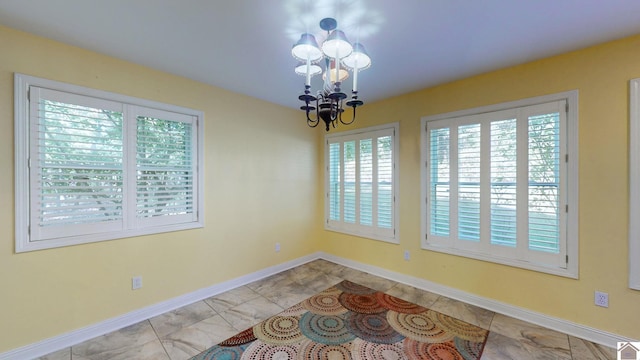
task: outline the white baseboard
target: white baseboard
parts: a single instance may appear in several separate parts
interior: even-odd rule
[[[317,259],[323,259],[352,268],[428,291],[522,320],[606,346],[615,348],[618,341],[630,342],[639,341],[622,336],[522,308],[482,297],[419,278],[394,272],[378,267],[357,262],[320,252],[309,255],[199,290],[98,323],[0,354],[0,360],[13,360],[32,359],[52,353],[164,313],[250,283]]]
[[[76,330],[15,349],[0,354],[0,360],[24,360],[37,358],[72,346],[91,339],[173,310],[250,283],[311,261],[320,258],[320,252],[309,255],[221,283],[205,288],[150,306]]]
[[[338,264],[412,286],[486,309],[498,313],[525,321],[612,348],[617,348],[617,342],[636,342],[636,340],[562,319],[553,317],[523,308],[479,296],[419,278],[397,273],[374,266],[361,263],[324,253],[320,253],[321,258]]]

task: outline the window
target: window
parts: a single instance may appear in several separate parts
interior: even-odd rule
[[[398,219],[397,186],[397,145],[398,123],[384,126],[326,135],[325,158],[326,169],[325,176],[326,201],[325,206],[326,229],[369,238],[397,243],[399,238],[397,230]]]
[[[559,94],[423,118],[422,157],[425,168],[422,173],[423,195],[422,220],[423,248],[570,277],[577,277],[577,91]]]
[[[16,251],[21,252],[140,235],[202,227],[202,146],[202,113],[196,111],[23,75],[15,74],[16,210]]]

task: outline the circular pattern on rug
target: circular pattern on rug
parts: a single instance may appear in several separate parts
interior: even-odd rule
[[[427,313],[430,318],[440,327],[450,332],[454,333],[456,337],[475,342],[483,342],[488,333],[487,331],[479,327],[460,320],[429,309]]]
[[[376,292],[376,290],[371,289],[367,287],[351,282],[347,280],[345,280],[338,284],[334,286],[341,291],[344,292],[355,294],[372,294]]]
[[[427,314],[427,312],[416,314],[410,314],[400,313],[393,311],[387,311],[387,320],[392,327],[398,332],[408,338],[414,339],[418,341],[432,343],[439,343],[449,341],[453,339],[455,334],[446,331],[435,323]]]
[[[386,309],[402,313],[408,313],[412,314],[424,312],[428,310],[427,308],[421,306],[401,299],[381,292],[376,293],[376,297],[379,303]]]
[[[390,344],[398,342],[404,339],[404,336],[397,332],[389,323],[386,318],[386,314],[382,313],[374,314],[365,314],[350,312],[346,316],[346,322],[352,333],[356,335],[358,338],[363,339],[369,342],[380,344]]]
[[[407,359],[401,342],[393,344],[381,344],[371,343],[357,338],[352,344],[352,349],[351,353],[353,360],[394,360]]]
[[[465,359],[475,359],[480,358],[480,356],[484,347],[485,342],[474,342],[458,338],[454,338],[454,343],[456,348],[461,354]]]
[[[337,315],[345,313],[348,311],[340,302],[338,292],[328,293],[323,292],[308,299],[302,302],[302,306],[306,309],[316,314],[327,315]]]
[[[240,360],[243,353],[243,349],[239,347],[226,347],[214,346],[194,358],[194,359],[213,360]]]
[[[299,303],[285,310],[279,314],[277,315],[286,316],[300,316],[307,312],[308,310],[303,307],[302,303]]]
[[[236,346],[248,343],[252,341],[257,340],[253,332],[253,328],[249,328],[237,334],[236,335],[221,342],[217,345],[228,347],[232,346]]]
[[[251,360],[275,359],[282,360],[291,360],[298,359],[298,346],[284,345],[269,345],[257,340],[246,349],[242,356],[242,359]]]
[[[302,359],[317,360],[332,360],[351,359],[351,353],[350,349],[343,345],[331,345],[323,344],[311,341],[305,341],[301,346],[299,351]]]
[[[307,312],[300,320],[299,325],[302,332],[306,337],[312,340],[323,344],[334,345],[345,343],[355,339],[355,335],[351,333],[342,317],[334,315],[320,315]]]
[[[346,308],[354,312],[369,314],[377,313],[381,313],[387,310],[378,301],[375,293],[373,294],[360,294],[342,293],[339,298],[340,303]]]
[[[452,341],[441,343],[423,343],[407,338],[403,343],[403,348],[408,359],[419,359],[448,360],[465,360],[455,347]]]
[[[299,318],[292,316],[274,316],[254,326],[253,331],[256,338],[261,340],[265,343],[273,345],[280,345],[293,344],[303,339],[304,337],[299,327]]]

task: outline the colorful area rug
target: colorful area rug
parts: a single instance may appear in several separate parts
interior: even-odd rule
[[[191,360],[234,359],[308,359],[359,359],[406,359],[471,360],[480,358],[489,332],[474,325],[349,281],[344,281],[216,345],[196,356]]]

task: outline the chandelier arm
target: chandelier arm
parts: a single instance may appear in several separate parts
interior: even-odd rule
[[[342,118],[342,112],[340,115],[340,122],[345,125],[349,125],[353,123],[355,121],[356,117],[356,111],[357,105],[353,105],[351,106],[353,109],[353,113],[351,121],[347,122],[345,122]]]
[[[315,110],[316,114],[315,119],[313,119],[309,116],[310,114],[310,110],[313,108],[309,106],[309,102],[307,100],[306,105],[306,112],[305,110],[307,121],[307,125],[312,128],[314,128],[318,126],[320,119],[320,117],[318,111],[318,99],[316,99],[316,105]]]
[[[314,128],[319,124],[319,118],[317,118],[314,120],[309,117],[309,111],[307,111],[306,114],[307,120],[307,124],[309,127]]]

